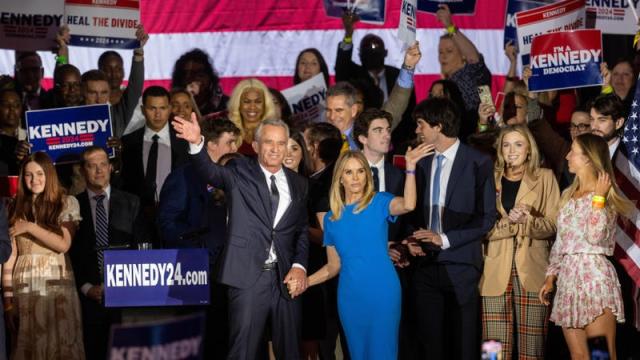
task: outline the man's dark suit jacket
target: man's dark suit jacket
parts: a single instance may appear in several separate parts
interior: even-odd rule
[[[450,245],[448,249],[438,252],[436,262],[448,264],[465,264],[475,266],[481,274],[483,259],[481,245],[482,239],[495,223],[496,217],[496,189],[493,174],[493,165],[489,157],[466,145],[461,143],[456,155],[446,189],[445,203],[442,218],[442,232],[447,235]],[[433,159],[433,154],[419,161],[416,171],[417,195],[418,202],[414,217],[414,227],[427,227],[430,221],[431,201],[430,197],[431,167]],[[429,261],[426,257],[419,261]]]
[[[86,283],[98,285],[103,283],[103,278],[100,273],[98,267],[95,231],[88,192],[86,191],[77,195],[82,219],[71,246],[70,255],[75,277],[76,285],[79,289]],[[136,196],[119,190],[112,186],[109,201],[108,230],[109,236],[109,246],[120,246],[126,249],[136,249],[139,242],[146,242],[147,238],[140,214],[140,202]],[[82,311],[84,340],[88,358],[105,358],[107,351],[107,344],[110,325],[120,321],[120,313],[118,309],[109,309],[84,295],[79,295]]]
[[[207,191],[207,184],[198,177],[192,164],[188,163],[175,169],[166,179],[161,192],[157,220],[164,248],[190,248],[206,246],[209,252],[210,263],[214,263],[224,244],[226,236],[226,205],[223,198],[220,203],[215,203],[211,192]]]
[[[143,207],[150,204],[144,203],[145,188],[145,170],[143,164],[143,141],[144,133],[146,126],[140,129],[123,137],[122,138],[122,170],[123,190],[140,197],[143,202]],[[170,126],[171,156],[171,169],[173,170],[188,161],[188,143],[185,141],[176,137],[175,131]],[[157,189],[159,194],[161,189]]]
[[[0,198],[0,263],[6,262],[9,258],[12,251],[12,247],[8,231],[8,215],[4,200]],[[4,308],[0,308],[0,360],[7,359],[6,339],[4,317]]]
[[[228,226],[228,240],[222,255],[218,280],[230,286],[243,289],[249,288],[255,283],[262,272],[262,268],[268,257],[270,245],[273,242],[278,260],[278,270],[282,294],[289,294],[282,281],[295,262],[307,268],[308,259],[307,180],[289,169],[284,168],[291,196],[291,203],[274,229],[269,189],[263,172],[257,160],[249,158],[236,159],[223,167],[213,163],[203,147],[201,152],[192,156],[192,162],[199,177],[208,183],[225,191],[229,211]]]
[[[0,176],[14,175],[18,175],[18,162],[15,156],[15,152],[17,144],[17,139],[13,137],[1,134],[0,135]]]

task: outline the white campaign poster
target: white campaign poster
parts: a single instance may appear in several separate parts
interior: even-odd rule
[[[417,18],[416,14],[417,6],[417,0],[402,0],[401,6],[400,19],[398,27],[398,36],[399,40],[403,41],[407,47],[412,45],[416,40],[416,36]]]
[[[586,0],[586,12],[595,14],[596,20],[596,28],[601,30],[603,34],[615,34],[634,35],[638,29],[637,20],[633,10],[635,8],[637,13],[640,9],[640,0],[619,0],[615,1],[591,0]]]
[[[586,20],[585,9],[585,0],[566,0],[560,2],[516,13],[516,20],[519,52],[522,57],[523,66],[528,64],[531,44],[534,37],[542,34],[580,29],[584,29]]]
[[[59,28],[63,22],[64,0],[2,0],[0,10],[0,48],[22,51],[51,50],[57,47],[55,39]]]
[[[139,47],[139,43],[136,38],[136,28],[140,22],[139,2],[124,0],[112,0],[108,2],[98,2],[91,0],[66,0],[65,9],[65,23],[70,27],[71,40],[70,44],[74,46],[109,48],[132,49]]]
[[[324,121],[324,110],[326,102],[326,94],[327,88],[322,72],[315,76],[293,87],[283,90],[282,93],[287,100],[292,111],[291,123],[296,127],[300,127],[307,123]]]

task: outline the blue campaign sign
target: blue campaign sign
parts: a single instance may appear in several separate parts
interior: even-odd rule
[[[105,307],[160,306],[197,305],[209,304],[209,261],[207,249],[167,249],[165,250],[134,250],[104,251],[104,265]]]
[[[324,0],[324,5],[327,16],[341,18],[346,9],[352,10],[357,14],[362,22],[378,24],[382,24],[385,22],[386,4],[386,0]]]
[[[107,140],[112,134],[109,105],[104,104],[41,110],[26,111],[26,123],[29,142],[32,144],[31,152],[42,151],[47,153],[55,163],[75,162],[79,160],[81,153],[89,146],[99,146],[107,149],[110,157],[114,156],[113,148],[107,148]]]
[[[562,89],[583,87],[603,84],[600,69],[600,65],[602,61],[602,42],[600,30],[589,29],[545,34],[541,35],[534,38],[531,47],[531,59],[530,63],[532,74],[529,80],[529,91],[537,91],[558,90]]]
[[[194,315],[177,318],[167,321],[142,324],[116,325],[112,327],[111,332],[108,359],[114,360],[137,359],[177,359],[192,360],[203,359],[203,345],[205,322],[205,317],[203,313]]]
[[[439,5],[448,5],[449,8],[452,14],[456,14],[460,15],[464,14],[471,15],[475,13],[476,0],[418,0],[417,3],[418,10],[424,12],[435,13],[439,10]]]
[[[539,0],[540,1],[518,0],[509,0],[507,6],[505,25],[504,34],[504,46],[510,41],[517,46],[518,42],[515,14],[518,12],[532,9],[549,4],[551,1],[549,0],[545,1]]]

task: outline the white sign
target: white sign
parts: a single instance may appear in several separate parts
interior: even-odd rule
[[[516,13],[516,20],[519,51],[522,57],[522,63],[525,65],[529,63],[529,56],[532,41],[534,37],[542,34],[581,29],[585,28],[585,0],[566,0],[560,2]]]
[[[64,0],[3,0],[0,12],[0,48],[11,49],[22,51],[51,50],[57,47],[55,40],[57,32],[62,23],[64,8]]]
[[[315,76],[293,87],[283,90],[282,93],[287,100],[292,111],[291,123],[296,127],[300,127],[308,123],[315,122],[320,122],[324,121],[324,110],[326,102],[326,96],[327,86],[325,82],[323,74],[320,73]]]
[[[417,0],[403,0],[401,4],[400,20],[398,27],[398,36],[399,40],[403,41],[407,47],[412,45],[415,43],[416,39],[417,15],[416,17],[417,4]]]
[[[69,26],[71,35],[71,45],[76,46],[110,48],[133,49],[140,46],[135,36],[140,17],[139,2],[118,0],[107,2],[98,2],[87,0],[66,0],[64,22]]]
[[[586,9],[587,13],[593,13],[596,18],[596,28],[601,30],[605,34],[614,34],[635,35],[637,28],[637,20],[633,10],[640,11],[640,0],[625,0],[613,1],[591,0],[586,0]],[[629,6],[631,2],[633,7]]]

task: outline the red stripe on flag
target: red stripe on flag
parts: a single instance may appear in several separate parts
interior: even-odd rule
[[[640,269],[635,263],[621,247],[616,244],[614,251],[614,258],[621,264],[628,274],[633,280],[635,282],[636,286],[640,286]]]
[[[142,0],[140,5],[142,22],[149,33],[217,32],[222,31],[287,30],[319,30],[342,29],[341,19],[326,17],[323,0],[309,0],[305,1],[283,0],[244,1],[232,0],[205,1],[197,0],[171,0],[166,1]],[[476,12],[473,16],[453,16],[454,23],[461,29],[503,29],[505,21],[506,0],[494,0],[490,1],[477,1]],[[382,26],[358,23],[356,29],[381,28],[398,28],[401,0],[387,0],[386,23]],[[417,12],[417,23],[420,28],[443,28],[432,13]]]
[[[628,199],[633,199],[637,200],[640,199],[640,192],[622,171],[620,171],[618,167],[614,167],[614,172],[616,179],[616,183],[623,192]],[[627,161],[629,160],[624,160]]]

